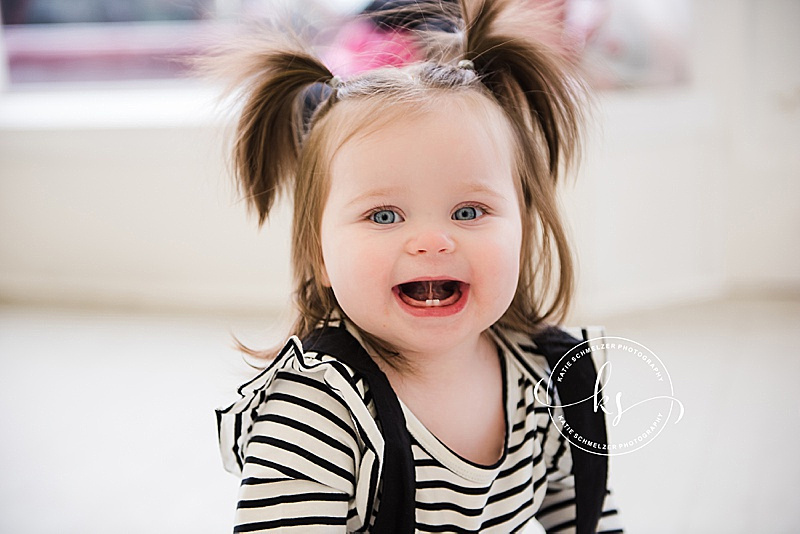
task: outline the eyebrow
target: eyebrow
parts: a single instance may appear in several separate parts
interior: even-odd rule
[[[371,189],[359,195],[350,201],[347,205],[352,205],[372,199],[389,197],[390,196],[396,195],[403,191],[401,188],[382,188],[378,189]]]
[[[470,194],[475,193],[486,194],[497,197],[505,197],[492,188],[485,185],[479,182],[474,182],[468,185],[471,185],[467,188],[466,193]]]
[[[361,202],[373,199],[383,198],[393,196],[405,192],[407,188],[393,187],[386,187],[367,191],[359,195],[350,201],[348,205],[357,204]],[[471,182],[464,191],[465,194],[485,194],[500,198],[506,198],[492,188],[479,182]]]

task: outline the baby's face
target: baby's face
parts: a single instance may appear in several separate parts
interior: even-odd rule
[[[332,161],[330,191],[322,218],[321,232],[325,277],[343,310],[360,328],[392,345],[406,356],[467,347],[504,314],[514,297],[519,275],[522,226],[514,177],[512,151],[506,126],[465,105],[451,102],[423,115],[403,115],[373,132],[350,140],[341,147]]]

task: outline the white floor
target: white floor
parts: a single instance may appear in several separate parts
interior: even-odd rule
[[[0,533],[152,533],[169,532],[214,533],[229,532],[238,480],[222,471],[216,447],[214,407],[235,399],[234,386],[251,374],[231,346],[231,332],[256,345],[270,337],[259,333],[266,320],[250,317],[212,317],[41,310],[5,307],[0,313]],[[800,300],[735,299],[603,319],[608,334],[633,339],[651,349],[665,362],[687,414],[679,424],[666,428],[653,444],[632,454],[612,458],[612,483],[630,533],[787,533],[800,531],[800,387]]]

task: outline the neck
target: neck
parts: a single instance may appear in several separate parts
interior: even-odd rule
[[[484,465],[490,465],[497,461],[502,455],[507,429],[503,391],[502,365],[495,345],[489,333],[484,333],[468,342],[433,353],[403,353],[404,359],[409,360],[410,372],[404,373],[393,368],[385,371],[397,396],[428,431],[462,457]]]
[[[463,374],[471,374],[485,365],[496,360],[496,349],[487,331],[457,345],[430,352],[423,352],[405,351],[401,353],[403,364],[397,367],[392,367],[384,363],[378,363],[387,375],[394,386],[413,383],[421,385],[429,384],[436,384],[438,388],[444,383],[456,380],[460,381]]]

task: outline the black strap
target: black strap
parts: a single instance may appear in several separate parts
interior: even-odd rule
[[[415,472],[410,440],[404,416],[399,401],[386,376],[356,339],[345,328],[323,328],[313,331],[303,342],[304,349],[328,354],[348,365],[365,379],[371,392],[385,444],[383,462],[381,502],[371,531],[379,533],[413,533],[415,529]]]
[[[607,444],[607,438],[604,414],[602,410],[594,411],[593,402],[580,402],[593,392],[597,375],[592,359],[587,357],[578,359],[564,375],[563,381],[558,384],[557,392],[563,405],[578,403],[563,408],[565,418],[570,426],[579,430],[583,437],[596,443]],[[608,464],[607,456],[590,453],[575,446],[570,446],[575,481],[576,521],[576,534],[594,534],[601,516],[606,492]],[[546,357],[554,376],[558,373],[556,367],[562,357],[581,342],[560,329],[551,328],[532,338],[540,353]]]

